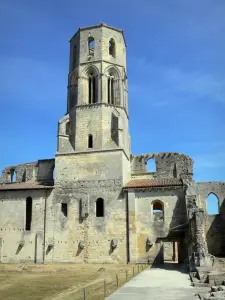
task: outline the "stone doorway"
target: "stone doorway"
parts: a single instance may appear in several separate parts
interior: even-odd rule
[[[166,263],[164,262],[178,263],[178,242],[176,241],[166,241],[168,242],[163,242],[163,262]]]

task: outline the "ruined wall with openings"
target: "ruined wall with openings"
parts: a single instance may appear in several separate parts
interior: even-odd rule
[[[163,261],[163,245],[160,238],[166,238],[171,228],[172,228],[187,222],[186,208],[183,189],[178,190],[164,190],[140,192],[128,192],[130,230],[129,235],[130,248],[131,258],[135,261],[149,261],[158,263]],[[158,202],[159,200],[163,206],[163,216],[159,213],[153,214],[153,203]],[[152,245],[150,248],[145,244],[148,237],[152,241]],[[169,256],[168,252],[165,256]],[[170,253],[171,249],[168,249]]]
[[[225,200],[225,183],[221,182],[192,182],[188,187],[187,191],[187,195],[195,195],[196,199],[196,203],[199,208],[203,209],[205,218],[205,235],[209,253],[216,256],[224,256],[225,246]],[[218,214],[211,215],[208,210],[207,203],[207,198],[210,194],[214,194],[218,199],[218,203],[213,203],[216,207],[218,204]]]
[[[177,178],[192,179],[193,171],[193,160],[188,156],[180,153],[166,152],[160,153],[149,153],[141,155],[131,155],[131,164],[132,176],[138,178],[147,178],[147,162],[151,159],[155,161],[156,167],[156,171],[149,174],[150,178]]]
[[[46,159],[42,160],[39,160],[35,162],[22,164],[13,166],[6,167],[6,168],[2,170],[2,174],[0,177],[0,184],[17,183],[37,183],[42,184],[53,185],[54,183],[53,173],[55,164],[55,160],[53,159]]]

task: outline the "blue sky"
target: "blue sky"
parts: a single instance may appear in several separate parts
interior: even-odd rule
[[[137,1],[119,0],[110,1],[100,0],[91,1],[23,0],[0,0],[0,79],[0,135],[1,139],[0,156],[0,169],[10,165],[54,157],[57,144],[57,122],[66,112],[67,77],[68,71],[69,40],[78,28],[103,22],[124,30],[127,43],[127,52],[129,95],[130,132],[133,153],[162,152],[171,151],[180,152],[190,155],[195,161],[195,180],[202,181],[225,180],[225,41],[224,37],[225,27],[225,0],[141,0]]]

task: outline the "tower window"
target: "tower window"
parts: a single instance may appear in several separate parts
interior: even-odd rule
[[[113,75],[109,75],[111,76],[108,79],[108,103],[111,104],[115,104],[115,79]]]
[[[93,148],[93,136],[90,134],[88,137],[88,148]]]
[[[104,200],[102,198],[98,198],[96,202],[96,217],[104,217]]]
[[[70,126],[71,126],[70,122],[67,122],[66,125],[66,135],[70,135]]]
[[[94,55],[94,49],[95,45],[94,38],[93,37],[89,37],[88,42],[89,51],[89,55]]]
[[[111,126],[111,136],[112,140],[116,143],[117,146],[119,146],[119,137],[118,135],[119,121],[118,117],[113,114],[112,113]]]
[[[66,217],[68,216],[68,208],[67,203],[61,203],[61,210],[62,214]]]
[[[77,48],[75,45],[73,48],[73,60],[72,64],[73,68],[74,69],[76,65],[77,53]]]
[[[120,96],[121,90],[120,92],[121,86],[121,81],[119,72],[116,68],[112,67],[111,67],[107,73],[107,91],[108,103],[112,105],[120,105]]]
[[[88,81],[89,87],[89,91],[88,95],[89,99],[89,104],[96,103],[97,103],[97,79],[96,77],[92,72],[89,76]]]
[[[32,230],[31,229],[32,215],[32,199],[31,197],[27,197],[26,200],[26,223],[25,227],[26,225],[25,229],[28,231]]]
[[[115,58],[115,43],[114,39],[110,39],[109,44],[109,55]]]

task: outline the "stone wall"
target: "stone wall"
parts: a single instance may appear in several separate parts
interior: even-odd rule
[[[55,160],[53,159],[46,159],[42,160],[39,160],[35,162],[22,164],[19,165],[6,167],[2,172],[2,176],[0,176],[0,184],[13,183],[11,182],[22,183],[28,182],[31,183],[35,183],[53,185],[54,181],[53,174],[55,164]],[[12,180],[14,172],[15,172],[15,181]]]
[[[146,167],[148,159],[154,159],[156,164],[156,171],[153,177],[162,178],[183,178],[187,179],[187,178],[191,179],[193,174],[193,160],[188,156],[183,154],[170,152],[164,152],[160,153],[151,153],[140,155],[131,155],[131,162],[132,174],[144,173],[147,171]]]
[[[19,190],[15,191],[0,191],[0,239],[2,240],[0,261],[3,263],[16,263],[26,261],[41,263],[44,260],[45,244],[44,236],[45,238],[45,205],[50,198],[51,200],[52,194],[50,190]],[[32,197],[32,217],[31,230],[27,231],[25,227],[26,211],[26,197]]]
[[[204,234],[206,238],[209,253],[216,256],[224,256],[225,250],[225,200],[224,202],[225,196],[225,182],[192,182],[187,189],[187,195],[195,195],[196,203],[197,207],[203,209],[205,218],[204,221]],[[219,214],[215,215],[209,215],[207,205],[207,196],[212,193],[217,196],[218,200],[218,204]]]
[[[47,212],[48,217],[46,227],[46,240],[54,240],[54,247],[46,256],[46,261],[53,262],[62,261],[66,262],[87,263],[127,262],[126,215],[126,204],[122,189],[124,183],[129,173],[129,163],[122,151],[116,151],[112,152],[108,152],[67,155],[56,155],[56,174],[54,197],[48,205]],[[96,200],[100,198],[104,199],[104,217],[96,217]],[[68,214],[66,218],[61,211],[61,203],[67,203],[68,209]],[[116,240],[118,244],[114,250],[111,246],[112,240]],[[82,241],[85,247],[80,250],[79,245]]]
[[[184,196],[184,192],[181,190],[172,190],[174,191],[142,192],[129,192],[128,196],[129,208],[129,229],[130,251],[131,261],[163,261],[163,244],[161,241],[168,236],[171,228],[183,224],[187,221],[186,214],[186,209]],[[154,221],[154,216],[152,210],[152,202],[158,200],[162,202],[164,207],[164,221]],[[150,248],[146,247],[146,241],[149,236],[153,244]]]

